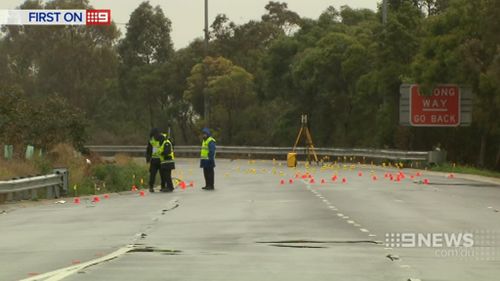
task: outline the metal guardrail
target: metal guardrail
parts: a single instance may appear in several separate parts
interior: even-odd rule
[[[53,174],[10,180],[4,181],[0,181],[0,195],[7,194],[6,201],[22,200],[27,199],[38,199],[38,190],[42,189],[46,189],[46,198],[59,198],[61,194],[67,191],[68,183],[68,173],[66,169],[56,169]]]
[[[338,157],[364,157],[368,159],[378,159],[398,161],[428,161],[430,152],[420,151],[406,151],[381,149],[352,149],[330,148],[316,148],[316,153],[321,156]],[[292,151],[292,147],[263,147],[241,146],[217,146],[217,155],[247,155],[251,156],[260,155],[284,155]],[[146,146],[117,146],[91,145],[86,147],[91,151],[100,154],[108,154],[108,155],[120,153],[139,154],[145,154]],[[197,154],[200,150],[200,146],[175,146],[175,152],[178,154]],[[306,148],[300,147],[295,150],[300,157],[306,154]]]

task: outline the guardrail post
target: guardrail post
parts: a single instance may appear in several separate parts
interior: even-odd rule
[[[55,187],[53,186],[49,186],[48,188],[47,186],[46,195],[47,199],[51,199],[54,198],[54,192],[53,192]]]
[[[437,165],[445,163],[446,161],[447,152],[443,150],[433,150],[435,151],[430,151],[428,155],[428,164],[435,164]]]
[[[32,192],[29,190],[27,190],[22,193],[23,200],[28,200],[32,198]]]
[[[61,175],[62,177],[61,185],[54,188],[56,198],[60,197],[60,196],[61,191],[63,195],[64,195],[68,194],[69,180],[69,173],[68,169],[63,168],[53,169],[53,173]]]

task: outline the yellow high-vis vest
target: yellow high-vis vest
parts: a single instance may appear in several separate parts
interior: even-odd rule
[[[152,147],[152,158],[161,158],[161,148],[163,144],[162,144],[157,140],[153,137],[150,139],[150,143]]]
[[[209,152],[209,143],[213,141],[214,143],[215,141],[216,140],[212,137],[208,137],[207,139],[202,141],[202,144],[200,156],[201,159],[208,160]],[[215,159],[215,154],[214,157]]]
[[[165,140],[165,141],[161,147],[161,163],[173,163],[175,159],[174,153],[173,146],[171,142],[167,137]],[[165,157],[163,154],[165,147],[166,144],[169,144],[171,149],[171,150],[170,154]]]

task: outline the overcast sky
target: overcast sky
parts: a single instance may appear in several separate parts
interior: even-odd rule
[[[153,6],[160,5],[166,15],[172,22],[172,38],[176,49],[187,46],[194,38],[203,36],[204,20],[204,0],[149,0]],[[270,0],[209,0],[209,23],[211,23],[217,14],[224,13],[233,21],[239,24],[244,23],[252,19],[259,19],[265,12],[265,6]],[[348,5],[353,8],[367,8],[375,10],[379,0],[276,0],[274,1],[287,2],[290,9],[298,13],[301,17],[316,18],[329,6],[332,5],[337,9],[343,5]],[[111,9],[112,16],[112,20],[119,24],[123,24],[127,23],[131,12],[144,0],[90,0],[91,5],[96,8],[107,9]],[[13,9],[19,6],[25,0],[0,0],[0,9]],[[118,25],[124,34],[125,31],[125,25]]]

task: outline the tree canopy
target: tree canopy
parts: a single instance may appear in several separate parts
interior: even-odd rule
[[[223,14],[217,15],[210,28],[210,40],[207,58],[200,38],[195,38],[188,47],[174,50],[171,37],[172,25],[159,6],[154,7],[147,1],[140,4],[132,13],[122,37],[115,25],[92,27],[58,26],[3,26],[0,41],[0,94],[4,105],[0,106],[1,143],[30,142],[34,135],[40,135],[44,146],[49,146],[54,142],[43,136],[55,128],[71,128],[67,124],[41,112],[49,110],[58,112],[79,130],[88,132],[89,142],[104,144],[142,144],[151,127],[171,128],[178,144],[194,144],[199,142],[199,130],[204,124],[205,99],[210,105],[211,124],[219,143],[227,145],[260,145],[291,146],[300,126],[300,114],[309,114],[311,130],[317,146],[388,148],[411,150],[429,150],[438,144],[448,151],[449,160],[500,169],[500,6],[495,0],[388,0],[388,21],[383,25],[381,6],[377,10],[327,7],[317,19],[306,18],[289,9],[286,2],[269,1],[260,20],[237,24]],[[420,128],[399,126],[399,88],[402,83],[419,83],[424,92],[430,92],[436,84],[449,83],[469,86],[474,92],[473,121],[470,127],[444,128]],[[43,3],[28,0],[20,8],[90,8],[87,0],[54,0]],[[14,135],[16,129],[23,131],[31,126],[24,115],[41,116],[36,130]],[[28,110],[27,104],[43,101],[40,107]],[[66,134],[75,135],[74,129]]]

